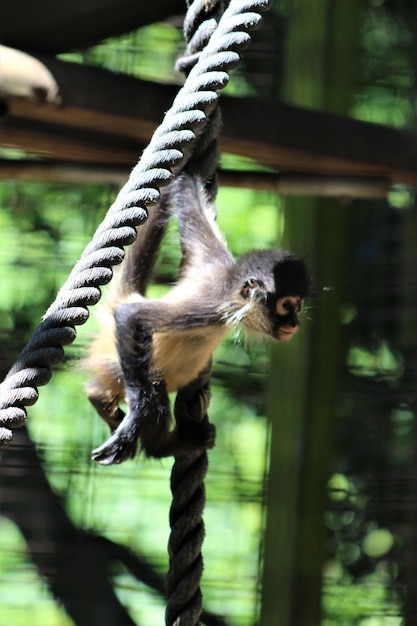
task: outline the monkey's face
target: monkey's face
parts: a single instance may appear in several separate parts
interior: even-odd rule
[[[239,319],[247,328],[270,336],[276,340],[289,341],[298,330],[300,323],[300,316],[302,312],[305,300],[299,295],[287,295],[281,296],[270,290],[262,279],[251,276],[246,279],[240,293],[247,304],[240,310]]]
[[[300,315],[304,305],[304,301],[308,294],[311,281],[303,261],[296,258],[290,253],[275,249],[248,252],[239,260],[235,273],[240,282],[238,298],[227,304],[225,317],[229,324],[242,323],[249,330],[264,334],[278,340],[289,341],[298,330],[300,323]]]
[[[284,296],[277,299],[273,312],[274,322],[274,329],[273,336],[279,340],[290,340],[298,330],[299,326],[299,317],[302,311],[304,304],[304,299],[298,296]]]

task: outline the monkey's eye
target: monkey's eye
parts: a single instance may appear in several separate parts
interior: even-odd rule
[[[276,305],[276,311],[279,316],[284,316],[295,311],[297,314],[301,312],[303,302],[299,297],[291,296],[287,296],[278,299]]]

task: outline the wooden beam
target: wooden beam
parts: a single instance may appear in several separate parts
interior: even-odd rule
[[[241,105],[229,98],[224,98],[222,105],[225,131],[222,140],[222,146],[225,151],[255,157],[266,164],[281,168],[320,173],[388,177],[392,182],[416,184],[417,180],[417,133],[408,130],[396,129],[380,125],[367,123],[336,115],[287,105],[281,102],[260,102],[248,97]]]
[[[48,124],[37,124],[25,119],[11,118],[5,123],[0,125],[0,145],[11,148],[18,148],[33,154],[54,160],[77,161],[87,163],[113,163],[117,165],[133,166],[141,153],[144,145],[138,141],[132,140],[108,133],[90,132],[79,128],[75,130],[69,126]]]
[[[256,172],[243,170],[219,170],[220,186],[256,189],[287,195],[347,198],[385,198],[389,190],[389,182],[381,178],[374,178],[346,176],[334,176],[293,172],[270,173],[260,171]],[[97,164],[65,161],[23,160],[0,159],[0,180],[11,180],[42,181],[65,183],[96,183],[122,185],[126,182],[129,172],[129,168],[125,166],[116,166],[111,163]]]
[[[112,73],[103,69],[43,59],[59,86],[62,105],[9,96],[3,98],[0,108],[3,114],[0,124],[0,145],[21,148],[31,153],[47,155],[50,159],[76,160],[98,164],[109,163],[132,166],[139,156],[142,145],[146,144],[177,92],[177,87],[152,83]],[[242,99],[222,97],[224,129],[220,139],[222,150],[257,160],[278,170],[293,170],[324,175],[376,177],[386,179],[393,183],[417,184],[417,133],[358,121],[335,115],[288,106],[281,102],[263,102],[253,98]]]

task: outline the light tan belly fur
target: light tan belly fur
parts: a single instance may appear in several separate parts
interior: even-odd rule
[[[208,364],[215,348],[221,343],[227,332],[226,328],[219,326],[214,326],[209,328],[165,333],[155,333],[153,340],[152,368],[160,372],[161,376],[165,381],[168,392],[175,391],[191,382],[203,371]]]

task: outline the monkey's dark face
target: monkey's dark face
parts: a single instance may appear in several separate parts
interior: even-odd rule
[[[294,257],[289,253],[282,253],[282,258],[277,261],[273,270],[275,293],[269,293],[267,303],[273,323],[273,336],[279,340],[290,340],[299,329],[300,322],[300,318],[304,305],[305,299],[309,291],[311,280],[307,272],[304,262]]]
[[[239,274],[243,279],[242,272],[246,273],[240,292],[241,296],[247,304],[241,309],[238,318],[249,329],[254,330],[270,336],[276,340],[287,341],[292,338],[299,328],[300,318],[311,281],[303,261],[296,258],[290,253],[280,250],[264,250],[246,254],[239,261]]]
[[[269,335],[277,340],[290,340],[299,329],[300,321],[300,316],[302,312],[305,299],[299,295],[285,295],[279,296],[273,291],[268,290],[267,286],[261,278],[248,277],[245,282],[241,291],[241,295],[248,303],[242,310],[243,314],[240,320],[250,329]]]
[[[274,320],[274,324],[273,337],[279,340],[290,340],[298,330],[300,322],[299,317],[303,309],[304,303],[304,299],[299,296],[282,296],[276,300],[273,314]]]

